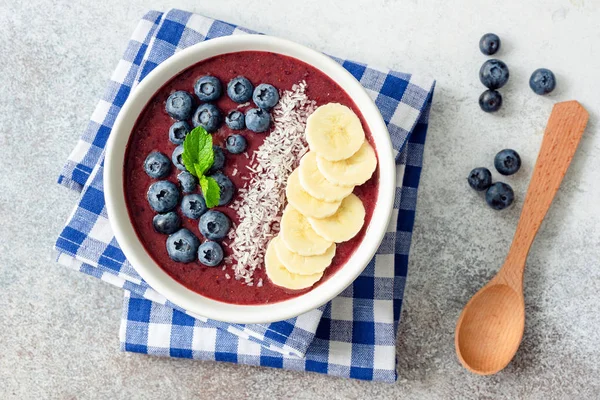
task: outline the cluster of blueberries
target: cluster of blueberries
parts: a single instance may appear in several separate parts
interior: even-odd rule
[[[199,180],[186,170],[182,160],[183,143],[191,128],[187,120],[191,119],[194,127],[201,126],[211,133],[218,131],[223,119],[220,110],[210,102],[215,101],[222,95],[223,89],[220,80],[213,76],[205,76],[198,79],[194,86],[194,92],[202,104],[192,113],[195,101],[193,96],[185,91],[176,91],[169,96],[166,102],[166,111],[176,122],[169,128],[169,140],[177,146],[170,159],[161,152],[155,151],[149,154],[144,163],[144,170],[151,178],[159,180],[151,184],[147,193],[147,197],[150,207],[157,212],[153,219],[153,226],[157,232],[168,235],[166,244],[169,257],[176,262],[190,263],[197,258],[205,266],[214,267],[221,263],[224,256],[222,247],[218,242],[226,237],[231,227],[231,220],[222,212],[208,209],[204,197],[197,192]],[[242,130],[246,128],[255,132],[265,132],[269,127],[271,119],[269,111],[279,100],[279,93],[272,85],[260,84],[255,89],[247,78],[239,76],[230,81],[227,87],[227,95],[235,102],[242,104],[252,99],[259,108],[252,108],[244,114],[237,110],[230,111],[225,118],[226,125],[233,130]],[[221,172],[225,164],[225,154],[221,147],[213,145],[214,161],[206,175],[215,179],[220,189],[219,207],[230,203],[236,190],[230,179]],[[243,153],[247,147],[247,142],[244,136],[234,133],[226,138],[226,150],[233,155]],[[182,214],[191,219],[199,219],[198,226],[200,233],[208,240],[203,243],[189,230],[181,227],[182,221],[175,209],[178,205]],[[179,186],[163,178],[169,177],[173,165],[181,171],[177,176]]]
[[[218,130],[224,120],[227,126],[233,130],[241,130],[246,128],[251,131],[259,133],[268,131],[271,120],[269,110],[276,105],[279,100],[279,94],[276,88],[269,84],[262,83],[254,88],[251,82],[246,77],[240,76],[232,79],[227,85],[227,96],[236,103],[243,104],[252,100],[257,107],[247,110],[245,116],[240,110],[232,110],[224,118],[218,107],[211,103],[219,99],[223,93],[223,86],[220,80],[213,76],[204,76],[197,80],[194,86],[194,91],[198,99],[203,103],[194,110],[194,97],[189,92],[181,90],[171,93],[166,102],[166,111],[173,118],[179,121],[172,128],[172,142],[182,141],[190,130],[190,126],[186,121],[191,118],[194,127],[201,126],[208,132],[212,133]]]
[[[479,98],[479,104],[482,110],[486,112],[494,112],[499,110],[502,105],[502,96],[497,90],[505,85],[509,78],[509,71],[507,66],[503,61],[496,59],[491,59],[484,62],[479,71],[479,77],[482,84],[488,88]],[[538,95],[544,95],[553,91],[556,85],[556,79],[552,71],[545,68],[539,68],[533,72],[530,78],[529,83],[530,88]],[[479,46],[482,53],[486,55],[493,55],[499,50],[501,43],[500,39],[496,34],[490,33],[486,33],[480,40]]]
[[[514,192],[510,185],[503,182],[492,183],[492,175],[488,168],[483,167],[472,169],[469,175],[468,180],[469,185],[476,191],[486,191],[485,196],[485,200],[490,207],[496,210],[500,210],[504,209],[512,204],[514,200]],[[515,174],[521,168],[521,159],[518,153],[511,149],[505,149],[496,154],[494,161],[494,166],[499,173],[506,176]]]
[[[178,174],[179,187],[169,180],[159,180],[151,184],[147,193],[147,197],[150,207],[157,212],[153,219],[153,226],[156,231],[163,234],[169,235],[166,242],[167,251],[171,259],[178,262],[188,263],[193,261],[197,258],[202,264],[212,267],[219,265],[223,259],[223,251],[218,242],[225,238],[231,226],[229,218],[222,212],[208,209],[204,197],[198,193],[194,193],[198,187],[198,182],[196,177],[185,170]],[[153,152],[145,159],[144,168],[149,176],[156,179],[165,178],[170,174],[171,162],[163,153]],[[216,171],[210,175],[216,180],[220,188],[220,194],[219,205],[226,205],[232,200],[235,190],[234,186],[230,179],[221,172]],[[182,221],[175,209],[178,205],[182,214],[191,219],[199,219],[198,227],[200,232],[208,241],[202,244],[194,234],[187,229],[181,227]],[[220,166],[224,166],[224,155]],[[176,168],[180,166],[175,162]],[[214,163],[212,169],[216,169]]]

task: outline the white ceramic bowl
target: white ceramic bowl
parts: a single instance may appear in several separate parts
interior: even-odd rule
[[[128,260],[149,285],[172,302],[189,311],[212,319],[235,323],[265,323],[292,318],[322,305],[344,290],[361,273],[373,256],[384,236],[392,210],[395,190],[395,166],[391,143],[387,129],[377,107],[357,80],[339,64],[323,54],[298,44],[273,37],[258,35],[241,35],[214,39],[198,44],[177,53],[159,65],[132,91],[117,117],[107,145],[104,172],[104,186],[107,211],[116,239]],[[344,89],[357,105],[371,131],[376,144],[379,162],[379,191],[375,209],[364,239],[360,246],[339,271],[314,289],[300,296],[276,303],[261,305],[236,305],[212,300],[188,289],[170,277],[147,253],[136,235],[127,211],[123,187],[123,170],[126,145],[138,116],[152,97],[166,82],[185,69],[205,59],[222,54],[247,50],[266,51],[283,54],[303,61],[320,70]]]

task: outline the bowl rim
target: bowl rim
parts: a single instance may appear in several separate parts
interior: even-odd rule
[[[178,52],[155,67],[131,92],[115,120],[106,148],[103,180],[107,214],[116,239],[129,263],[151,287],[172,303],[198,316],[224,322],[244,324],[253,323],[270,323],[295,317],[321,306],[335,297],[351,284],[362,272],[371,260],[384,237],[392,214],[396,182],[393,149],[387,128],[378,109],[368,93],[352,74],[331,58],[317,51],[291,41],[270,36],[249,34],[217,38],[196,44]],[[265,51],[285,55],[302,61],[321,71],[340,86],[356,104],[371,132],[376,145],[380,175],[376,205],[364,239],[345,264],[333,275],[319,285],[306,293],[280,302],[257,305],[242,305],[222,302],[206,297],[187,288],[169,276],[152,258],[146,251],[133,227],[126,205],[123,178],[125,148],[139,116],[149,101],[160,88],[182,71],[203,60],[217,55],[242,51]]]

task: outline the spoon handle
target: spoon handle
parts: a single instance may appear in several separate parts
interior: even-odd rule
[[[555,104],[549,119],[525,200],[521,215],[511,247],[501,272],[505,279],[510,279],[513,287],[522,285],[522,277],[527,256],[536,234],[546,214],[570,164],[581,138],[589,117],[588,113],[578,101],[568,101]]]

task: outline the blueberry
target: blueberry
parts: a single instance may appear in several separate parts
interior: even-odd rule
[[[178,230],[181,225],[181,220],[177,213],[173,211],[163,214],[158,214],[154,216],[153,221],[153,226],[156,231],[163,234],[171,234]]]
[[[494,165],[498,172],[503,175],[511,175],[515,173],[520,169],[521,165],[521,159],[518,153],[511,149],[505,149],[497,153],[494,159]]]
[[[269,128],[271,118],[269,113],[263,109],[257,108],[253,108],[246,112],[245,120],[247,128],[252,131],[257,133],[264,132]]]
[[[471,171],[468,178],[468,182],[471,187],[472,188],[477,191],[482,191],[487,189],[491,186],[492,182],[492,176],[490,171],[486,168],[480,167],[481,168],[476,168]]]
[[[193,219],[197,219],[201,217],[208,209],[205,200],[202,195],[198,194],[188,194],[183,197],[181,204],[181,210],[184,215],[189,218]]]
[[[259,107],[263,109],[268,110],[275,106],[279,100],[279,94],[277,89],[273,85],[263,83],[259,85],[254,89],[253,96],[253,102]]]
[[[177,121],[170,127],[169,132],[169,140],[173,143],[177,145],[183,144],[185,138],[191,129],[187,121]]]
[[[530,87],[536,94],[540,95],[544,95],[549,93],[553,91],[556,85],[556,80],[555,76],[552,71],[544,68],[541,68],[534,71],[531,76],[529,82]]]
[[[182,171],[176,176],[179,182],[183,193],[190,193],[195,191],[197,187],[198,183],[197,178],[187,171]]]
[[[514,200],[514,193],[512,188],[508,184],[501,182],[496,182],[488,188],[485,196],[487,204],[492,208],[496,210],[500,210],[504,209],[512,204]]]
[[[173,118],[177,120],[185,120],[190,118],[192,112],[193,102],[193,98],[191,94],[185,91],[176,91],[169,96],[166,102],[166,112]]]
[[[220,199],[218,205],[221,206],[227,205],[232,199],[235,192],[235,188],[233,184],[229,178],[222,173],[219,172],[209,176],[215,179],[220,189]]]
[[[509,78],[509,71],[507,65],[503,62],[496,59],[492,59],[485,62],[480,69],[479,73],[480,81],[487,87],[492,90],[500,88],[505,85]]]
[[[177,262],[189,263],[195,260],[197,256],[197,252],[200,245],[200,240],[195,235],[185,228],[182,228],[168,237],[166,243],[168,255],[173,260]]]
[[[479,43],[479,47],[481,51],[484,55],[492,55],[496,53],[499,49],[501,45],[500,38],[495,34],[491,33],[487,33],[482,36]]]
[[[147,174],[152,178],[158,179],[166,177],[169,173],[171,169],[170,161],[167,156],[162,153],[154,151],[148,155],[144,162],[144,169]]]
[[[153,210],[160,213],[164,213],[170,211],[175,208],[179,200],[179,191],[176,185],[169,181],[159,181],[152,184],[149,188],[147,194],[147,198],[150,205]]]
[[[192,118],[192,122],[195,127],[202,126],[207,132],[212,133],[216,131],[219,127],[221,123],[222,117],[220,110],[216,106],[212,104],[207,103],[203,104],[197,108]]]
[[[253,90],[253,86],[250,81],[246,78],[242,76],[238,76],[230,81],[227,86],[227,94],[234,102],[239,103],[244,103],[249,101],[252,97]]]
[[[226,147],[229,152],[233,154],[238,154],[242,153],[246,150],[247,146],[247,141],[245,137],[238,134],[234,134],[227,137],[226,142]]]
[[[225,156],[224,152],[222,148],[216,145],[213,145],[213,149],[214,159],[213,164],[209,169],[207,173],[207,175],[209,175],[217,172],[218,171],[223,169],[225,164]]]
[[[228,127],[233,130],[241,130],[245,128],[245,117],[243,113],[237,110],[233,110],[228,113],[225,119],[225,122]]]
[[[221,240],[226,237],[231,227],[231,223],[228,217],[223,212],[212,210],[210,210],[200,217],[199,228],[200,231],[203,236],[210,240]]]
[[[502,105],[502,96],[498,91],[494,90],[485,90],[479,98],[479,102],[480,108],[484,111],[489,113],[498,111]]]
[[[194,86],[194,91],[196,95],[201,101],[206,102],[214,101],[218,99],[222,94],[222,85],[219,79],[213,76],[204,76],[197,80]]]
[[[171,160],[174,165],[175,165],[177,169],[184,171],[186,170],[185,166],[182,159],[182,154],[184,150],[183,145],[178,145],[174,150],[172,154]]]
[[[207,241],[201,245],[198,249],[198,258],[199,262],[206,266],[210,267],[214,267],[218,265],[222,262],[224,254],[221,246],[217,242],[211,241]]]

